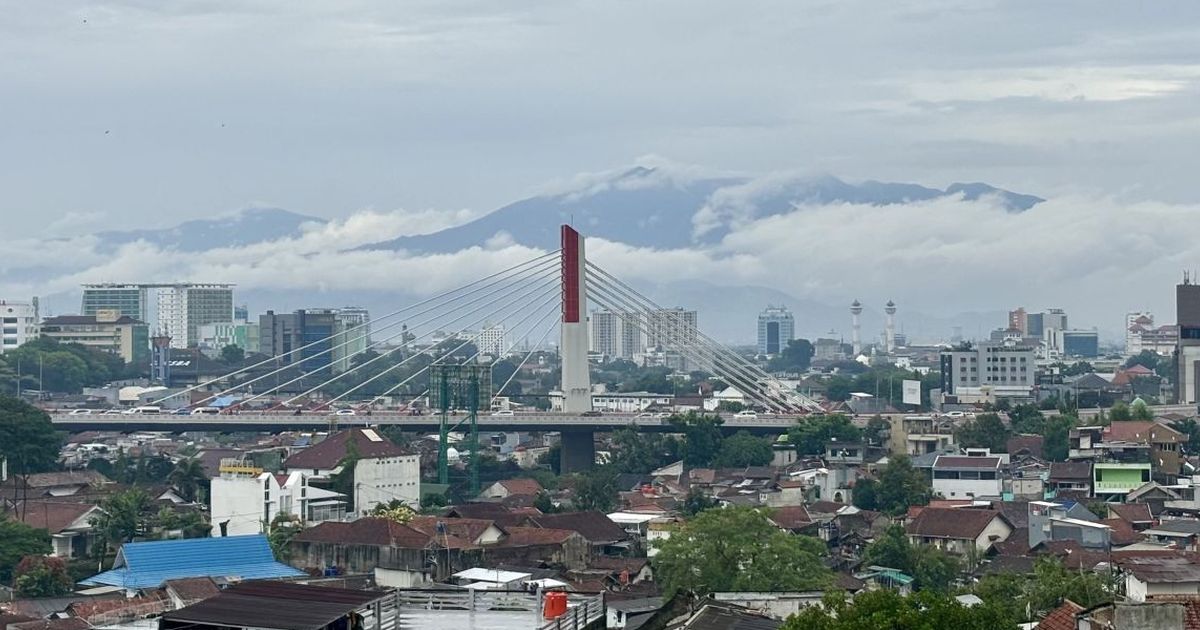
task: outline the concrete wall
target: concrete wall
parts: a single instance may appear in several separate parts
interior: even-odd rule
[[[1113,627],[1122,630],[1161,630],[1171,628],[1184,628],[1185,614],[1185,607],[1177,603],[1157,603],[1155,604],[1116,604],[1114,614]]]
[[[361,459],[355,466],[355,486],[354,509],[362,515],[379,504],[399,500],[415,508],[420,508],[420,460],[418,455],[403,456],[386,458]]]

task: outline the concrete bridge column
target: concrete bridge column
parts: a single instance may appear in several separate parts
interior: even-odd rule
[[[565,474],[590,470],[594,465],[596,455],[594,441],[594,432],[590,430],[565,430],[561,432],[560,473]]]

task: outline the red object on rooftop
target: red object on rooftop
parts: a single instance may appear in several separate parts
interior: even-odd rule
[[[563,615],[567,610],[567,593],[560,591],[551,591],[544,594],[544,600],[543,613],[544,619],[551,620]]]

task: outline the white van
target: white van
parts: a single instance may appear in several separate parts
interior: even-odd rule
[[[221,409],[217,407],[198,407],[191,410],[191,415],[216,415],[221,413]]]
[[[158,406],[139,406],[128,410],[124,413],[138,415],[161,414],[163,410]]]

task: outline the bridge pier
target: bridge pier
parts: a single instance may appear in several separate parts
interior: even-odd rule
[[[561,432],[560,459],[560,474],[566,474],[590,470],[594,466],[596,454],[594,440],[594,432],[590,430],[565,430]]]

